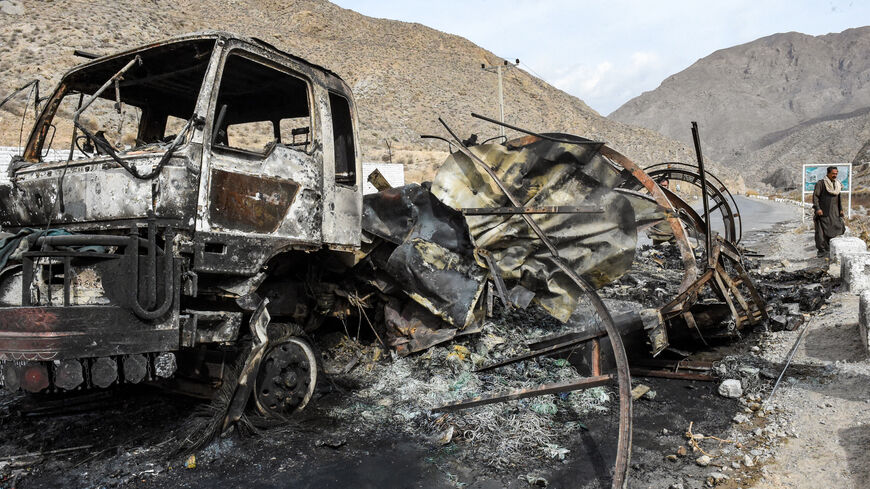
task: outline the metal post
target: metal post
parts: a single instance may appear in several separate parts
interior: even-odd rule
[[[848,174],[849,181],[848,196],[848,218],[851,219],[851,213],[852,209],[851,207],[852,193],[852,189],[854,185],[854,179],[852,173],[852,164],[850,163],[847,170]]]
[[[805,199],[806,191],[806,169],[807,165],[805,163],[802,167],[802,175],[801,198],[801,224],[803,225],[805,221],[806,213]]]
[[[500,121],[503,123],[505,122],[504,111],[503,82],[503,74],[502,65],[497,66],[498,84],[499,106]],[[500,136],[505,137],[505,129],[504,124],[500,126]]]
[[[713,242],[710,221],[709,204],[707,198],[706,177],[700,143],[700,139],[697,122],[692,121],[692,134],[697,157],[701,187],[702,197],[704,212],[704,219],[706,228],[705,233],[705,239],[708,267],[716,267],[713,261],[712,244]]]

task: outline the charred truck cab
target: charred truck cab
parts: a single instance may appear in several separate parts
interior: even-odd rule
[[[259,410],[281,416],[303,407],[313,393],[317,359],[301,335],[341,307],[329,274],[352,265],[360,243],[362,191],[355,111],[349,87],[336,74],[279,50],[262,41],[216,32],[187,35],[91,61],[68,72],[44,105],[22,156],[10,164],[10,182],[0,184],[0,226],[19,240],[7,239],[14,250],[0,272],[0,380],[7,391],[58,392],[167,379],[203,387],[218,386],[233,365],[246,392],[236,393],[235,405],[245,405],[252,391]],[[53,141],[71,142],[65,161],[43,161]]]

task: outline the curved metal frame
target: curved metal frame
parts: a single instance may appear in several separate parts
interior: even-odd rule
[[[603,301],[591,285],[564,262],[553,244],[529,214],[519,214],[522,218],[547,247],[551,254],[550,260],[585,292],[599,315],[610,340],[616,366],[620,406],[617,449],[612,484],[614,489],[626,489],[631,449],[632,427],[632,406],[630,373],[627,356],[621,336],[614,323],[611,315]],[[458,150],[483,169],[508,199],[514,207],[522,207],[522,205],[486,163],[466,147],[443,119],[439,118],[440,122],[458,145]],[[562,141],[574,144],[571,141]],[[583,142],[579,144],[590,144]]]
[[[742,220],[736,200],[721,180],[709,171],[705,171],[707,179],[707,189],[716,205],[710,211],[718,208],[725,224],[726,234],[724,239],[738,245],[742,238]],[[683,181],[694,185],[699,188],[701,179],[696,166],[678,162],[664,162],[646,167],[644,171],[657,180],[661,177]],[[704,232],[703,226],[699,231]]]
[[[600,150],[601,154],[626,171],[643,187],[647,190],[655,201],[665,209],[669,210],[670,214],[666,220],[670,226],[681,254],[681,258],[684,264],[684,274],[679,289],[680,293],[684,291],[699,277],[699,271],[693,250],[688,241],[682,221],[677,210],[661,187],[646,172],[631,160],[615,150],[603,145]]]

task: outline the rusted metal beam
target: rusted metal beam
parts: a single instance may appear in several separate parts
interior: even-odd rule
[[[577,381],[547,384],[528,389],[518,389],[507,392],[480,396],[466,400],[448,403],[430,410],[433,412],[444,412],[453,411],[490,404],[509,401],[550,394],[575,391],[600,386],[605,384],[613,380],[612,375],[601,375],[582,379]]]
[[[697,160],[701,185],[702,200],[704,212],[704,222],[706,227],[705,234],[708,267],[714,267],[716,263],[713,258],[712,247],[713,249],[713,239],[711,234],[710,219],[710,212],[708,198],[708,191],[703,159],[697,122],[692,121],[692,131],[693,139]]]
[[[668,360],[652,358],[645,358],[632,361],[632,368],[636,367],[643,368],[655,367],[661,369],[669,369],[673,371],[678,371],[682,369],[700,371],[710,371],[713,367],[713,362],[700,360]]]
[[[597,331],[584,334],[576,338],[544,348],[532,351],[525,354],[509,358],[477,369],[476,372],[481,372],[491,370],[495,368],[546,355],[560,353],[571,349],[582,343],[600,338],[605,335],[605,331]]]
[[[596,337],[592,341],[592,359],[591,372],[593,376],[601,376],[601,350],[600,339]]]
[[[462,213],[466,215],[501,215],[524,214],[553,214],[596,213],[604,213],[603,209],[597,206],[540,206],[538,207],[505,207],[483,208],[463,208]]]
[[[682,314],[684,309],[688,309],[684,305],[689,302],[695,302],[689,297],[696,295],[701,289],[712,277],[713,273],[712,269],[708,269],[699,278],[670,302],[660,309],[663,316],[668,316],[664,319],[669,319],[674,316]]]
[[[676,372],[668,370],[660,370],[640,368],[632,368],[631,370],[633,375],[643,377],[653,377],[673,379],[690,380],[707,381],[712,382],[716,378],[709,374],[705,374],[690,372]]]

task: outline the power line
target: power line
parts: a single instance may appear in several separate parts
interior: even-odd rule
[[[534,70],[526,63],[523,62],[522,65],[538,78],[546,83],[550,85],[552,85],[552,83],[551,83],[538,73]]]

